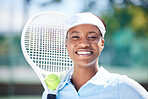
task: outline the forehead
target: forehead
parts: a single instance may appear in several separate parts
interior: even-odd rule
[[[79,31],[88,32],[92,31],[98,33],[100,33],[100,31],[98,27],[94,25],[88,24],[80,24],[82,25],[78,25],[73,27],[68,30],[68,34],[70,31],[70,33],[74,31]]]

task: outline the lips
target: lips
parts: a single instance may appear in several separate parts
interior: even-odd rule
[[[93,53],[90,51],[89,52],[85,51],[77,51],[79,52],[75,52],[79,55],[89,55]]]
[[[83,56],[81,55],[86,56],[91,55],[93,52],[92,51],[81,50],[74,52],[78,55],[80,55]]]

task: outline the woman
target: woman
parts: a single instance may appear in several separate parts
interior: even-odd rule
[[[104,47],[104,37],[106,30],[106,26],[103,20],[99,17],[93,14],[88,12],[83,12],[85,13],[80,13],[73,16],[69,19],[66,25],[66,46],[68,53],[70,57],[73,61],[74,63],[74,67],[73,71],[69,75],[63,84],[59,89],[57,96],[57,99],[148,99],[148,94],[146,90],[139,84],[135,81],[127,77],[122,75],[110,73],[102,67],[98,66],[99,55],[100,55]]]

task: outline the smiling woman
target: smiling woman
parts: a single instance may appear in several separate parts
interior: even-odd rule
[[[106,32],[106,27],[104,21],[100,18],[93,14],[88,12],[83,12],[85,13],[80,13],[75,15],[68,19],[66,29],[65,27],[66,35],[66,47],[69,55],[72,60],[73,60],[74,64],[74,68],[73,70],[65,80],[62,86],[60,87],[56,98],[59,99],[90,99],[148,99],[148,94],[146,90],[138,83],[130,78],[124,75],[114,74],[115,73],[110,73],[102,67],[99,67],[98,64],[99,57],[101,53],[104,48],[104,36]],[[46,99],[46,93],[43,94],[43,99]]]
[[[98,61],[98,57],[103,49],[104,45],[104,40],[101,36],[100,34],[101,34],[99,30],[96,26],[88,24],[82,24],[71,28],[68,32],[67,41],[66,46],[67,44],[67,50],[69,55],[74,62],[76,66],[74,67],[81,66],[79,67],[83,66],[81,67],[87,67],[91,65],[96,66],[97,69],[98,67],[96,63]]]
[[[67,44],[67,50],[69,55],[74,62],[74,70],[72,78],[72,82],[75,86],[76,90],[78,91],[82,85],[83,85],[95,75],[98,70],[98,58],[100,54],[104,47],[104,40],[101,36],[100,34],[101,34],[99,30],[96,26],[88,24],[82,24],[71,28],[68,32]],[[93,33],[92,31],[93,29]],[[75,31],[77,32],[74,32]]]

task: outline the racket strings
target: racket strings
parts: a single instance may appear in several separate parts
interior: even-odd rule
[[[52,17],[47,16],[40,19],[37,18],[36,20],[32,21],[26,32],[25,39],[25,46],[28,54],[35,64],[41,69],[45,72],[59,72],[64,71],[68,69],[72,66],[72,62],[70,58],[68,56],[65,45],[64,29],[63,29],[65,24],[62,24],[65,22],[62,22],[60,18],[59,20],[57,16],[55,21],[55,17],[53,17],[54,19],[53,21]]]

